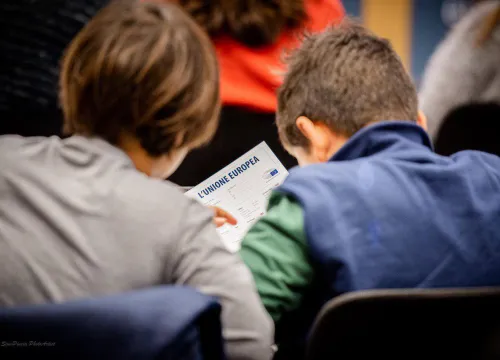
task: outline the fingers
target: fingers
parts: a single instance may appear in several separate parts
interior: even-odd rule
[[[224,210],[218,207],[213,207],[215,214],[214,220],[215,222],[218,227],[223,225],[226,223],[228,223],[232,225],[236,225],[237,223],[237,219],[231,215],[231,214]]]
[[[232,225],[236,225],[237,224],[237,220],[231,214],[224,210],[220,208],[216,208],[216,217],[221,217],[226,219],[226,222]]]
[[[226,225],[227,220],[225,218],[221,217],[215,217],[214,220],[216,227],[220,227],[224,225],[225,223]]]

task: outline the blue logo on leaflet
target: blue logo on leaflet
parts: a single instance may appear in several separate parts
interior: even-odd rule
[[[266,180],[270,179],[278,174],[279,171],[276,169],[269,169],[265,171],[263,175],[263,179],[267,179]]]

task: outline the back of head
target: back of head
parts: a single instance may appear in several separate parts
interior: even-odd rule
[[[296,119],[301,116],[325,123],[331,130],[344,136],[349,137],[370,123],[387,120],[400,120],[417,121],[418,111],[418,103],[416,90],[402,63],[388,41],[377,36],[351,20],[346,20],[339,25],[313,36],[306,36],[301,47],[291,55],[288,61],[288,72],[278,94],[278,105],[277,122],[281,141],[286,145],[307,147],[307,140],[296,127]]]
[[[71,43],[64,57],[60,82],[60,95],[65,118],[65,130],[73,134],[99,137],[113,144],[118,144],[122,136],[134,137],[151,157],[160,156],[182,147],[196,147],[209,140],[213,135],[218,124],[219,102],[217,61],[210,40],[200,27],[180,8],[173,4],[149,4],[136,1],[114,1],[94,17]]]
[[[253,47],[268,45],[274,42],[282,31],[300,26],[306,19],[305,0],[299,0],[214,0],[210,1],[200,0],[179,0],[179,2],[211,36],[228,35],[248,46]]]

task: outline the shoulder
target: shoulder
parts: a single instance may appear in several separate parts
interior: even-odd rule
[[[296,168],[291,170],[288,176],[280,187],[278,191],[295,198],[304,206],[306,202],[310,203],[312,200],[314,203],[321,202],[320,199],[331,196],[336,193],[331,190],[343,182],[342,177],[338,172],[331,170],[334,168],[342,168],[333,163],[326,163]]]
[[[151,179],[138,173],[126,177],[117,183],[110,201],[110,217],[111,227],[127,237],[132,236],[144,244],[155,244],[156,250],[163,254],[168,279],[172,279],[177,264],[185,258],[186,249],[201,247],[197,252],[214,252],[220,241],[213,225],[213,214],[209,209],[182,193],[177,186],[165,181]]]
[[[11,168],[18,168],[30,166],[26,164],[32,163],[39,165],[47,151],[56,143],[60,142],[62,140],[57,137],[25,137],[17,135],[4,135],[0,137],[0,163],[2,169]]]
[[[25,137],[18,135],[0,135],[0,148],[2,151],[0,155],[5,155],[11,149],[15,149],[27,147],[35,145],[42,146],[47,145],[50,141],[55,139],[60,140],[59,138],[55,137],[50,138],[44,137]],[[14,155],[18,154],[17,152],[13,152],[9,155]]]
[[[390,176],[390,172],[387,171],[387,165],[380,160],[370,159],[357,159],[350,161],[332,162],[314,165],[290,171],[290,174],[280,188],[282,192],[293,195],[303,203],[304,199],[320,204],[324,203],[323,199],[337,199],[334,201],[341,201],[351,198],[361,198],[363,194],[376,188],[383,188]]]
[[[128,174],[117,182],[114,192],[114,198],[116,210],[120,210],[133,209],[133,213],[136,214],[145,221],[158,221],[164,223],[170,223],[174,221],[184,222],[182,217],[187,211],[199,213],[206,216],[211,213],[195,200],[187,197],[180,188],[170,182],[151,178],[138,172],[134,172]]]
[[[310,165],[308,166],[295,168],[289,171],[289,175],[284,183],[321,183],[326,182],[330,183],[335,182],[339,183],[349,178],[358,171],[361,170],[367,166],[367,162],[361,159],[359,160],[336,162],[330,162]]]
[[[500,157],[496,155],[480,151],[472,150],[463,150],[465,151],[460,151],[450,156],[455,162],[466,164],[476,167],[481,167],[487,170],[494,170],[495,173],[500,174]],[[493,168],[489,167],[493,165]],[[486,168],[483,166],[487,165]]]

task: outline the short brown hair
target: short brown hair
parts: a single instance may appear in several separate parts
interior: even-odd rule
[[[386,120],[403,120],[416,121],[418,114],[418,103],[416,90],[411,79],[400,60],[388,41],[376,36],[353,20],[346,19],[342,23],[316,35],[306,36],[301,47],[290,55],[288,72],[278,94],[278,104],[277,123],[281,141],[286,145],[307,147],[308,142],[295,125],[296,119],[301,116],[305,116],[314,121],[324,122],[333,130],[349,137],[369,123]]]
[[[209,1],[203,0],[179,0],[179,2],[194,19],[212,36],[227,35],[250,47],[257,47],[272,44],[284,30],[296,28],[302,25],[307,18],[304,0],[213,0]]]
[[[173,4],[149,4],[136,1],[114,1],[95,16],[76,37],[69,46],[63,59],[60,83],[60,96],[65,117],[65,131],[72,133],[101,137],[114,144],[118,143],[122,134],[131,135],[138,139],[145,150],[152,156],[159,156],[184,146],[195,147],[203,144],[211,139],[217,127],[220,107],[217,62],[215,52],[207,35],[181,8]]]

